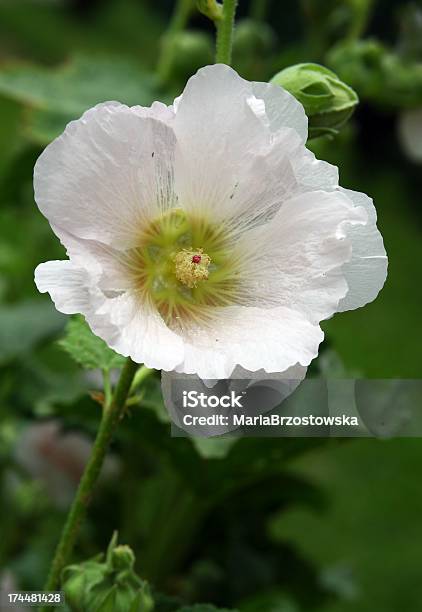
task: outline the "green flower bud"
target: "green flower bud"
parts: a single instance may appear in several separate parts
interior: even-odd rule
[[[117,534],[114,534],[107,551],[106,558],[102,555],[82,563],[65,568],[62,575],[62,585],[68,605],[73,612],[146,612],[151,612],[154,608],[154,603],[148,584],[137,576],[133,569],[135,558],[133,551],[127,546],[117,546]]]
[[[275,44],[275,34],[271,27],[265,23],[246,18],[238,21],[234,32],[233,49],[233,56],[241,58],[248,55],[252,56],[259,55],[263,56],[269,53],[273,48]]]
[[[111,561],[112,567],[117,570],[122,569],[132,569],[135,561],[135,557],[133,552],[128,545],[120,545],[113,549],[111,555]]]
[[[354,90],[340,80],[334,72],[317,64],[307,63],[292,66],[281,71],[272,78],[271,82],[283,87],[298,99],[303,105],[309,121],[309,139],[325,135],[336,134],[338,130],[351,116],[358,102],[358,97]]]
[[[184,79],[188,77],[202,66],[213,63],[213,43],[211,37],[204,32],[192,30],[186,30],[173,36],[171,40],[173,60],[172,61],[172,71],[175,77]]]

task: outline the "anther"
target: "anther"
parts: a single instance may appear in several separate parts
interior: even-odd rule
[[[199,281],[207,280],[209,275],[208,268],[211,262],[210,256],[202,252],[202,249],[184,249],[171,256],[175,264],[175,273],[176,277],[181,283],[190,288],[196,287]]]

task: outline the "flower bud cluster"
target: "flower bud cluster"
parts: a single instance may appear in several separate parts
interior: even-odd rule
[[[134,571],[135,556],[132,550],[127,545],[117,545],[117,534],[115,533],[110,543],[104,560],[102,554],[90,560],[69,566],[64,569],[62,576],[62,587],[68,604],[72,612],[110,612],[114,611],[125,612],[151,612],[154,608],[154,602],[150,592],[149,585],[138,577]]]

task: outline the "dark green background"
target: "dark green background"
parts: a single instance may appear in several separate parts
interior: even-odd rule
[[[119,529],[122,540],[133,546],[138,560],[137,570],[164,591],[188,600],[205,600],[250,612],[295,612],[305,610],[324,612],[415,612],[422,608],[422,488],[420,484],[422,449],[421,440],[238,441],[225,458],[203,457],[188,440],[169,439],[168,426],[159,421],[160,403],[157,378],[149,381],[150,407],[137,407],[119,433],[113,452],[123,460],[123,478],[100,488],[74,557],[79,561],[104,549],[114,527]],[[148,105],[155,98],[168,100],[179,93],[199,57],[178,57],[169,84],[158,88],[153,73],[159,51],[160,37],[171,14],[171,2],[124,0],[88,2],[30,1],[0,2],[0,550],[0,566],[12,569],[21,588],[40,589],[64,515],[17,464],[14,450],[23,430],[32,423],[58,417],[66,429],[94,435],[100,408],[85,393],[92,385],[57,344],[66,318],[56,314],[47,296],[39,296],[33,283],[33,269],[40,262],[64,256],[61,248],[33,202],[32,166],[45,144],[84,109],[107,98]],[[338,315],[323,324],[327,339],[323,351],[343,363],[345,372],[371,378],[420,378],[422,359],[421,324],[421,167],[407,159],[395,132],[401,105],[388,106],[361,95],[362,101],[352,120],[333,141],[315,141],[310,145],[317,155],[339,165],[342,186],[366,192],[374,198],[390,264],[387,282],[377,301],[359,310]],[[292,61],[324,61],[330,48],[346,37],[355,9],[366,2],[270,2],[267,17],[276,37],[272,47],[255,42],[234,59],[242,75],[264,80]],[[361,35],[375,37],[396,50],[405,2],[378,0]],[[189,26],[213,35],[206,17],[195,14]],[[240,1],[239,18],[248,15],[249,3]]]

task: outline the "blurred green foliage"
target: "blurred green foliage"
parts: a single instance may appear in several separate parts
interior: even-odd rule
[[[0,73],[0,94],[21,104],[27,109],[26,118],[26,127],[30,138],[43,145],[47,144],[61,133],[68,122],[79,117],[84,111],[100,102],[117,99],[129,105],[149,105],[154,99],[153,77],[147,73],[142,73],[135,62],[123,59],[103,56],[95,59],[81,55],[75,55],[71,61],[54,70],[32,65],[18,64],[11,64]]]
[[[390,442],[287,439],[190,440],[170,437],[157,374],[146,379],[144,393],[135,400],[119,430],[112,451],[119,464],[118,473],[101,482],[72,560],[78,564],[104,550],[115,528],[136,553],[136,573],[161,592],[162,612],[186,605],[185,612],[212,612],[213,606],[189,605],[199,600],[245,612],[349,612],[419,610],[422,604],[418,575],[422,530],[418,519],[422,497],[417,485],[422,448],[418,441],[398,440]],[[129,0],[99,2],[24,1],[0,3],[0,450],[0,567],[12,572],[19,589],[40,589],[66,513],[48,487],[66,477],[77,482],[79,447],[60,454],[60,439],[55,443],[30,429],[56,419],[64,431],[95,436],[100,408],[88,392],[102,390],[99,372],[85,373],[59,344],[67,318],[56,313],[48,297],[36,295],[32,272],[40,261],[63,258],[64,251],[33,202],[32,167],[43,146],[90,106],[113,98],[128,104],[148,104],[157,98],[168,102],[179,93],[194,67],[193,48],[206,61],[212,29],[206,18],[193,12],[188,29],[176,46],[178,55],[168,84],[158,83],[154,73],[172,3]],[[244,77],[265,80],[292,63],[315,62],[331,67],[356,90],[362,102],[349,125],[333,140],[317,139],[311,145],[317,155],[339,165],[342,185],[369,193],[375,200],[390,262],[388,282],[377,300],[363,309],[339,315],[323,324],[334,363],[344,362],[344,371],[371,377],[419,377],[422,363],[420,309],[421,213],[417,196],[421,189],[420,168],[408,161],[395,134],[396,119],[404,107],[422,105],[417,17],[409,20],[409,8],[394,0],[289,1],[285,3],[241,2],[234,51],[235,66]],[[336,374],[325,352],[312,369]],[[33,472],[19,460],[22,452],[29,458]]]

